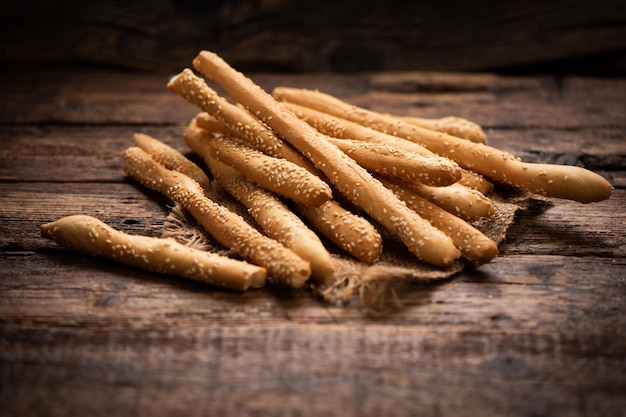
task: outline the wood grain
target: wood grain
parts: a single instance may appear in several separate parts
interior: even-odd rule
[[[200,50],[210,48],[243,70],[264,70],[270,72],[344,72],[421,70],[452,71],[484,70],[535,71],[558,71],[564,73],[624,74],[625,22],[624,6],[617,0],[586,1],[576,0],[545,2],[534,0],[525,2],[488,0],[447,3],[390,0],[359,5],[350,0],[319,1],[314,3],[279,0],[214,2],[160,0],[154,1],[137,1],[127,4],[106,2],[94,4],[67,0],[53,2],[34,0],[28,3],[10,2],[2,7],[4,38],[3,55],[7,61],[40,65],[74,62],[146,69],[178,69]]]
[[[121,170],[121,154],[136,131],[151,134],[193,158],[182,140],[182,127],[197,110],[166,89],[163,75],[107,70],[57,68],[43,73],[9,72],[0,81],[0,345],[0,409],[3,416],[115,415],[120,416],[214,415],[437,416],[616,416],[626,408],[626,255],[626,214],[626,161],[623,80],[576,77],[509,77],[487,74],[421,73],[378,73],[354,75],[311,75],[255,74],[265,89],[279,84],[317,88],[380,111],[437,116],[452,114],[474,118],[485,124],[490,143],[531,161],[578,164],[601,172],[617,187],[612,198],[589,206],[567,201],[535,202],[517,218],[494,261],[436,284],[396,283],[404,309],[383,314],[359,309],[356,294],[349,306],[326,305],[307,289],[289,290],[273,287],[241,293],[135,269],[97,258],[70,252],[39,236],[39,225],[67,214],[93,214],[129,234],[160,235],[169,202],[126,178]]]

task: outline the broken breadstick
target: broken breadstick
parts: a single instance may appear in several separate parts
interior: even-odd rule
[[[399,186],[395,183],[383,180],[384,184],[394,191],[399,198],[406,202],[409,207],[428,220],[436,227],[449,236],[460,250],[463,257],[475,264],[480,265],[491,261],[498,253],[498,248],[496,243],[474,227],[469,224],[465,221],[421,197],[404,187]]]
[[[333,279],[334,269],[333,263],[330,255],[316,234],[307,227],[298,216],[294,213],[276,196],[247,178],[237,170],[214,159],[211,154],[209,133],[197,127],[196,120],[193,120],[185,130],[184,137],[185,142],[190,148],[204,159],[212,174],[221,186],[231,195],[243,204],[268,236],[278,241],[310,263],[312,278],[324,285],[329,285]]]
[[[225,164],[233,167],[250,179],[267,189],[275,193],[286,197],[292,200],[306,205],[317,206],[332,198],[332,191],[329,185],[319,177],[302,167],[282,158],[276,158],[255,150],[245,144],[225,136],[208,137],[212,157]]]
[[[206,84],[204,80],[193,73],[191,69],[186,68],[180,73],[171,78],[167,85],[167,87],[218,120],[223,123],[225,128],[235,137],[241,138],[254,148],[276,158],[284,158],[303,167],[312,172],[317,172],[310,162],[291,146],[278,137],[272,130],[254,116],[244,109],[229,102]]]
[[[268,274],[283,283],[296,288],[302,287],[310,275],[310,264],[276,241],[263,235],[238,215],[206,197],[198,183],[185,175],[165,168],[153,160],[144,150],[132,145],[124,152],[124,171],[145,186],[161,193],[171,200],[181,204],[198,222],[205,230],[224,246],[235,250],[242,256],[255,264],[266,268]]]
[[[444,186],[453,184],[461,178],[461,168],[449,159],[434,155],[430,156],[417,154],[393,146],[377,143],[346,139],[328,138],[330,142],[334,144],[363,167],[374,173],[402,179],[409,181],[418,181],[422,183],[437,186]]]
[[[156,272],[179,276],[241,291],[262,287],[265,283],[267,274],[264,268],[217,254],[191,248],[169,239],[128,234],[114,229],[94,217],[83,215],[74,215],[65,217],[41,226],[41,233],[43,237],[49,238],[64,246],[77,251],[106,258],[125,264]]]
[[[211,183],[202,169],[175,149],[161,141],[146,134],[137,133],[133,135],[133,141],[135,145],[141,148],[153,157],[153,159],[168,169],[180,172],[195,180],[204,188],[208,188]]]
[[[517,187],[543,196],[568,199],[584,203],[596,202],[609,198],[613,189],[612,185],[600,175],[580,167],[561,165],[523,162],[508,153],[484,144],[471,142],[448,134],[435,131],[401,121],[392,116],[381,114],[340,101],[342,106],[323,105],[322,111],[372,128],[381,132],[407,139],[427,148],[431,151],[456,161],[460,166],[477,172],[493,180]]]
[[[450,238],[437,229],[410,209],[389,190],[337,147],[329,142],[318,132],[288,110],[245,76],[231,67],[217,55],[208,51],[203,51],[194,60],[194,66],[201,72],[221,85],[233,99],[269,125],[276,133],[289,142],[320,169],[340,192],[390,231],[400,238],[412,253],[425,262],[438,266],[448,266],[461,255]]]
[[[480,125],[463,118],[452,116],[434,119],[430,118],[410,117],[406,117],[387,115],[386,116],[429,129],[435,131],[442,132],[457,136],[474,142],[481,143],[486,143],[486,136]],[[274,88],[272,95],[279,100],[288,102],[330,113],[327,109],[332,108],[341,108],[345,107],[347,103],[331,95],[315,90],[287,87],[282,86]]]

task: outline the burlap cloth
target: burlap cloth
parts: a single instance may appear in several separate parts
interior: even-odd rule
[[[323,238],[322,239],[331,254],[335,265],[336,281],[331,287],[322,288],[312,282],[307,288],[313,296],[325,302],[337,305],[355,305],[375,312],[401,308],[402,302],[396,291],[397,285],[416,284],[426,284],[451,278],[472,265],[462,259],[445,268],[435,267],[422,262],[409,252],[400,240],[383,229],[377,228],[383,238],[383,249],[379,260],[374,265],[367,265],[351,257]],[[499,244],[505,239],[507,231],[514,222],[518,211],[525,210],[533,197],[525,193],[511,190],[500,190],[489,195],[497,211],[492,217],[471,224]],[[237,258],[235,253],[224,248],[205,232],[186,211],[176,204],[171,210],[165,221],[162,236],[174,239],[188,246]],[[253,226],[258,227],[243,205],[237,202],[216,186],[213,181],[214,187],[207,192],[208,196],[239,214]]]

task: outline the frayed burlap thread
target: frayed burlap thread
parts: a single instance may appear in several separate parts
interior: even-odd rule
[[[435,267],[422,262],[409,252],[400,240],[381,229],[383,240],[383,250],[378,261],[372,265],[367,265],[347,255],[325,240],[334,261],[336,279],[333,284],[327,287],[320,287],[312,283],[310,287],[313,295],[332,305],[356,305],[370,312],[378,312],[401,309],[402,303],[396,292],[397,285],[406,283],[427,284],[449,279],[472,265],[462,259],[445,268]],[[165,221],[162,236],[174,239],[183,244],[204,250],[234,256],[234,254],[222,247],[199,226],[180,206],[176,205],[171,210]],[[509,193],[505,196],[494,194],[489,196],[496,208],[496,212],[492,217],[472,223],[475,227],[499,244],[505,239],[507,231],[514,222],[518,211],[525,210],[531,197],[526,193]],[[245,208],[220,193],[214,193],[212,198],[217,198],[248,221],[252,221]]]

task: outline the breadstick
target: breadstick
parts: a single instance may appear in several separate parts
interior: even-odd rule
[[[202,129],[211,133],[220,133],[224,135],[233,135],[223,123],[214,117],[209,114],[205,112],[200,112],[193,118],[193,122],[197,127]]]
[[[370,222],[346,209],[334,200],[330,200],[318,207],[314,207],[297,204],[298,211],[303,215],[312,228],[352,256],[365,263],[372,264],[379,258],[382,250],[382,239],[380,234]],[[198,115],[189,124],[185,131],[184,138],[189,147],[202,156],[208,153],[207,137],[208,133],[199,127],[203,117],[203,125],[209,127],[202,115]]]
[[[495,208],[491,200],[478,191],[455,183],[449,186],[443,187],[434,187],[423,184],[419,182],[414,181],[412,182],[402,182],[402,185],[429,201],[439,206],[449,212],[467,221],[473,221],[478,219],[491,217],[495,212]],[[401,185],[397,181],[396,184]]]
[[[225,136],[215,136],[209,142],[212,157],[219,161],[235,168],[240,172],[263,187],[275,193],[286,197],[300,203],[312,206],[317,206],[332,198],[332,191],[329,185],[320,178],[303,168],[287,160],[270,156],[249,147],[242,143]]]
[[[209,133],[203,132],[193,121],[185,130],[184,138],[186,143],[194,152],[203,157],[213,176],[228,193],[243,204],[268,236],[276,240],[311,264],[311,277],[321,284],[328,285],[333,280],[334,268],[333,263],[330,255],[316,234],[312,231],[279,199],[274,195],[247,178],[236,170],[218,161],[211,156],[211,148],[207,137]]]
[[[426,156],[413,153],[393,146],[376,143],[345,139],[328,138],[330,142],[334,144],[362,166],[372,172],[387,176],[398,178],[410,181],[419,181],[425,184],[437,186],[443,186],[453,184],[461,178],[461,170],[458,165],[447,158],[436,156]]]
[[[146,134],[137,133],[133,135],[133,143],[142,149],[152,156],[153,159],[168,169],[180,172],[195,180],[204,188],[208,188],[211,183],[202,169],[179,152],[168,145]]]
[[[369,128],[356,123],[291,103],[283,102],[286,107],[294,111],[297,116],[318,130],[334,137],[348,138],[352,137],[366,143],[385,145],[400,149],[403,151],[428,157],[439,156],[434,153],[413,142]],[[471,170],[459,169],[461,177],[456,187],[442,189],[435,193],[439,195],[438,201],[447,204],[447,208],[458,214],[466,213],[470,216],[466,219],[488,216],[493,213],[493,208],[490,202],[483,197],[485,193],[492,191],[493,184]],[[424,187],[416,192],[426,197],[431,194],[428,187]],[[436,185],[440,187],[446,183],[434,184],[423,181],[424,177],[418,179],[427,185]],[[470,201],[462,201],[466,197],[471,197]],[[470,189],[475,189],[483,195],[480,195]],[[460,186],[469,187],[465,191]]]
[[[482,127],[476,123],[460,117],[451,116],[435,119],[406,116],[408,117],[402,117],[396,116],[399,120],[439,132],[445,133],[477,143],[486,143],[487,139]]]
[[[221,85],[232,98],[269,125],[278,134],[289,142],[320,169],[340,192],[389,230],[400,238],[411,252],[423,261],[439,266],[448,266],[461,254],[448,237],[414,212],[398,199],[393,192],[384,186],[338,148],[329,142],[318,132],[288,110],[241,73],[237,72],[218,56],[208,51],[203,51],[194,60],[195,68]]]
[[[417,125],[428,129],[453,135],[479,143],[486,143],[486,136],[481,127],[475,123],[463,118],[451,116],[436,119],[413,117],[406,117],[387,115],[386,116]],[[327,108],[340,108],[344,107],[348,104],[335,97],[317,90],[312,90],[299,88],[281,87],[277,87],[273,90],[272,94],[276,99],[323,111],[326,113],[331,113]]]
[[[342,249],[355,258],[367,264],[372,264],[377,261],[382,251],[382,239],[379,233],[369,221],[352,213],[333,200],[331,200],[317,207],[298,205],[297,209],[312,227]]]
[[[252,147],[273,157],[286,159],[303,167],[312,172],[316,173],[317,171],[308,160],[290,145],[286,143],[257,118],[244,109],[232,104],[207,85],[203,79],[195,75],[191,70],[187,68],[169,80],[167,87],[212,116],[223,123],[226,128],[233,136],[243,139]]]
[[[41,235],[73,250],[110,259],[125,264],[156,272],[179,276],[237,290],[262,287],[265,283],[267,274],[264,268],[216,254],[190,248],[170,239],[134,235],[130,235],[112,228],[94,217],[82,215],[75,215],[62,218],[41,226]]]
[[[389,187],[411,208],[449,236],[460,250],[463,257],[478,265],[486,263],[492,260],[498,253],[498,248],[496,243],[481,232],[460,218],[443,209],[405,188],[394,183],[383,180],[384,184]]]
[[[494,187],[493,183],[489,181],[482,175],[470,170],[462,169],[461,174],[461,179],[457,183],[466,187],[477,190],[477,191],[486,196],[488,194],[492,191]]]
[[[268,274],[279,281],[296,288],[301,287],[310,276],[310,264],[276,241],[263,235],[250,225],[241,217],[206,197],[197,182],[182,174],[167,169],[157,163],[142,149],[134,146],[127,149],[124,154],[124,171],[148,188],[158,191],[170,199],[180,204],[198,221],[200,225],[220,243],[226,247],[234,249],[242,256],[255,264],[266,268]]]
[[[281,104],[292,111],[297,116],[320,132],[334,138],[350,139],[382,144],[399,148],[405,151],[425,156],[436,156],[433,152],[411,141],[378,131],[360,124],[313,109],[289,102],[281,102]]]
[[[491,179],[523,189],[544,196],[574,200],[583,203],[597,202],[609,198],[613,189],[612,185],[600,175],[580,167],[551,164],[531,163],[523,162],[508,153],[480,143],[476,143],[400,121],[393,117],[361,108],[342,102],[341,106],[325,103],[316,103],[316,109],[323,107],[322,111],[372,128],[379,131],[410,140],[427,148],[434,153],[450,158],[466,169],[475,171]]]

